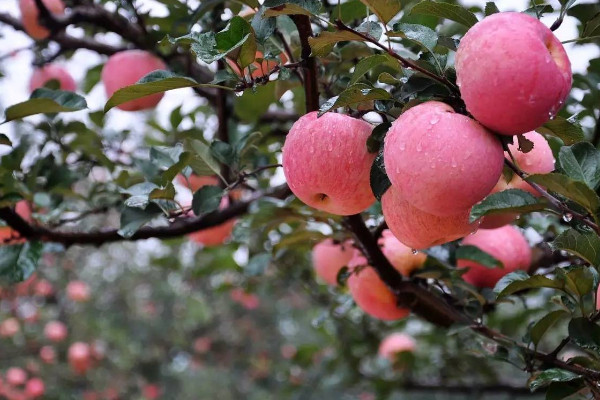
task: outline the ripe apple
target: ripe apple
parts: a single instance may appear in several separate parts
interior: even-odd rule
[[[396,357],[399,353],[407,351],[413,353],[416,347],[416,343],[414,339],[410,336],[402,333],[392,333],[384,338],[380,344],[378,351],[379,356],[383,358],[387,359],[391,362],[394,362]]]
[[[27,373],[21,368],[16,367],[12,367],[7,370],[5,377],[8,384],[12,386],[19,386],[25,384],[27,377]]]
[[[529,174],[546,174],[555,170],[555,159],[551,149],[546,139],[539,133],[532,131],[524,134],[525,138],[533,142],[534,146],[532,150],[526,153],[518,151],[518,144],[515,139],[514,143],[507,145],[515,160],[516,165],[522,170]],[[511,187],[527,191],[535,196],[542,196],[532,186],[515,174],[510,184]],[[508,153],[505,157],[509,158]]]
[[[371,124],[342,114],[327,113],[317,119],[317,112],[311,112],[301,117],[292,127],[285,140],[282,163],[285,176],[292,192],[302,201],[311,207],[337,215],[349,215],[361,212],[370,206],[375,200],[370,188],[370,167],[376,155],[368,152],[366,142],[372,130]]]
[[[49,297],[54,293],[54,289],[51,283],[45,279],[41,279],[35,283],[34,290],[35,295],[42,297]]]
[[[69,91],[76,91],[77,85],[71,75],[67,71],[67,70],[59,66],[52,64],[48,64],[40,68],[35,69],[31,77],[29,87],[30,92],[32,92],[36,89],[43,87],[49,81],[54,80],[58,80],[60,90]]]
[[[531,249],[527,241],[521,232],[516,228],[512,226],[506,226],[495,229],[478,230],[475,234],[469,236],[462,241],[461,245],[472,245],[487,253],[495,258],[503,264],[503,268],[488,268],[476,262],[458,258],[457,263],[457,268],[470,268],[462,277],[465,281],[477,287],[494,287],[497,282],[504,276],[509,273],[518,270],[527,270],[531,263],[532,254]]]
[[[386,171],[393,187],[399,191],[404,199],[414,207],[433,215],[444,216],[456,215],[467,210],[487,195],[497,182],[502,172],[504,159],[501,143],[495,136],[475,121],[466,116],[457,113],[448,105],[434,100],[416,106],[403,113],[392,125],[384,140],[384,162]]]
[[[26,33],[35,40],[41,40],[49,37],[50,31],[39,23],[39,11],[35,3],[35,0],[19,0],[19,4],[21,15],[21,19]],[[55,15],[64,15],[65,7],[61,0],[43,0],[43,2],[51,13]]]
[[[25,394],[31,399],[38,398],[44,395],[45,391],[45,386],[43,381],[39,378],[32,378],[27,381],[25,388]]]
[[[229,219],[229,220],[219,225],[192,233],[188,235],[188,238],[193,241],[208,247],[218,246],[223,244],[230,236],[237,221],[236,219]],[[229,199],[225,195],[221,200],[219,208],[222,209],[227,208],[229,204]]]
[[[239,288],[235,288],[230,291],[230,298],[234,301],[241,305],[248,310],[252,310],[258,308],[260,305],[260,299],[255,294],[246,292],[244,289]]]
[[[19,321],[15,318],[11,317],[6,319],[0,323],[0,337],[4,337],[5,338],[11,337],[18,333],[20,330],[20,326]]]
[[[404,276],[409,276],[415,270],[422,267],[427,257],[425,253],[413,253],[412,249],[399,241],[388,228],[382,232],[382,235],[378,242],[382,249],[383,253],[393,266]]]
[[[442,217],[426,213],[414,207],[402,198],[397,190],[392,185],[382,197],[382,211],[389,228],[397,239],[410,248],[418,250],[449,242],[468,235],[476,230],[478,226],[478,222],[469,223],[469,209],[456,215]]]
[[[106,91],[107,97],[111,97],[117,90],[127,86],[133,85],[146,75],[157,70],[164,70],[167,68],[164,62],[152,54],[148,52],[140,50],[126,50],[115,54],[110,57],[103,68],[101,76]],[[159,93],[132,100],[117,106],[120,109],[126,111],[136,111],[149,109],[155,107],[163,97],[163,93]]]
[[[218,186],[219,184],[219,178],[213,175],[207,176],[201,176],[193,174],[186,178],[185,176],[181,174],[177,176],[177,181],[182,185],[189,188],[192,192],[196,192],[198,190],[202,187],[207,185]]]
[[[78,302],[87,302],[90,298],[90,289],[87,283],[77,280],[75,280],[68,283],[66,290],[68,298],[73,301]]]
[[[45,363],[49,364],[53,364],[56,360],[56,353],[55,349],[51,346],[46,345],[41,348],[39,354],[41,360]]]
[[[374,269],[367,264],[367,260],[358,252],[349,263],[349,267],[352,272],[348,280],[348,287],[352,297],[358,306],[366,313],[376,318],[383,320],[395,320],[403,318],[410,314],[410,310],[398,307],[396,297],[379,277]]]
[[[51,321],[46,324],[44,330],[44,334],[48,340],[57,343],[63,341],[68,336],[68,331],[66,325],[59,321]]]
[[[269,60],[263,59],[263,53],[261,51],[257,51],[255,57],[257,59],[262,59],[262,62],[256,61],[250,65],[256,68],[252,73],[251,76],[254,79],[270,74],[269,73],[278,63],[274,60]],[[227,63],[237,75],[241,77],[245,75],[248,70],[245,67],[243,74],[235,61],[230,59],[231,58],[226,58]],[[288,60],[287,56],[283,52],[278,56],[281,65],[286,64]]]
[[[79,342],[75,342],[69,347],[67,357],[72,370],[78,374],[84,374],[91,366],[91,351],[89,346],[87,343]]]
[[[143,388],[143,395],[145,399],[149,400],[153,400],[157,399],[161,396],[162,392],[161,388],[159,385],[155,384],[146,384]]]
[[[197,338],[196,338],[193,343],[193,348],[195,352],[199,354],[203,354],[209,352],[212,346],[212,339],[208,336],[202,336]]]
[[[331,239],[325,239],[314,246],[312,252],[312,261],[315,272],[318,277],[328,284],[333,286],[337,285],[337,276],[339,272],[343,267],[348,265],[348,262],[352,259],[355,250],[350,240],[343,243],[337,242]]]
[[[522,13],[512,12],[492,14],[472,27],[461,40],[455,59],[458,86],[468,111],[481,123],[495,132],[507,135],[521,134],[537,128],[554,116],[562,106],[571,88],[572,80],[571,66],[566,52],[561,43],[548,28],[537,19]]]
[[[7,226],[2,226],[4,227],[0,227],[0,245],[5,244],[13,244],[24,243],[26,239],[14,239],[20,237],[20,234],[18,232]],[[29,205],[26,200],[22,200],[17,202],[15,206],[15,210],[17,214],[27,221],[31,221],[31,209]]]

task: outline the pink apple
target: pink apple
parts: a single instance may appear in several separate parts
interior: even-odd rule
[[[117,90],[127,86],[133,85],[146,75],[157,70],[164,70],[167,68],[164,62],[152,54],[148,52],[140,50],[127,50],[115,54],[109,58],[102,71],[102,81],[105,87],[107,97],[111,97]],[[163,97],[163,93],[158,93],[134,100],[129,101],[118,106],[121,110],[128,111],[136,111],[149,109],[155,107]]]
[[[35,285],[34,287],[34,291],[35,295],[42,297],[49,297],[54,293],[54,289],[51,283],[48,281],[44,279],[40,279]]]
[[[383,253],[393,266],[404,276],[409,276],[415,270],[422,267],[427,257],[424,253],[413,253],[412,248],[405,245],[398,240],[388,228],[382,232],[382,235],[378,242],[381,247]]]
[[[207,185],[218,186],[219,184],[219,178],[213,175],[205,176],[201,176],[193,174],[186,178],[185,176],[181,174],[177,176],[177,181],[182,185],[189,188],[192,192],[196,192],[198,190],[202,187]]]
[[[45,363],[49,364],[53,364],[56,360],[56,353],[55,349],[51,346],[43,346],[40,350],[39,355],[41,360]]]
[[[6,375],[6,380],[9,385],[14,386],[19,386],[25,384],[27,377],[27,373],[21,368],[16,367],[12,367],[7,370]]]
[[[48,64],[40,68],[36,68],[33,73],[30,81],[29,88],[30,92],[32,92],[36,89],[43,87],[49,81],[54,80],[58,80],[60,90],[69,91],[76,91],[77,86],[74,80],[67,70],[59,66],[51,64]]]
[[[402,352],[414,352],[416,347],[416,343],[414,339],[410,336],[402,333],[392,333],[384,338],[380,344],[378,351],[379,356],[388,360],[394,362],[397,355]]]
[[[18,333],[20,330],[20,326],[19,321],[15,318],[11,317],[6,319],[0,323],[0,337],[4,337],[5,338],[11,337]]]
[[[25,392],[27,396],[31,399],[38,398],[44,395],[45,391],[45,386],[43,381],[39,378],[32,378],[27,381],[25,388]]]
[[[534,148],[530,151],[526,153],[518,151],[518,143],[515,139],[513,144],[509,145],[508,147],[515,160],[516,164],[520,169],[529,174],[546,174],[555,170],[555,159],[551,149],[546,139],[539,133],[532,131],[523,135],[534,144]],[[515,174],[510,184],[511,187],[527,191],[534,195],[539,197],[540,193],[535,190],[532,186]],[[511,158],[507,153],[506,158]]]
[[[236,219],[230,219],[222,224],[195,232],[188,235],[188,238],[193,241],[208,247],[218,246],[223,244],[230,236],[237,221]],[[226,196],[221,199],[220,208],[221,209],[227,208],[229,204],[228,198]]]
[[[504,276],[509,273],[518,270],[527,270],[531,263],[532,254],[531,249],[527,241],[521,232],[516,228],[512,226],[506,226],[496,229],[492,229],[480,230],[464,239],[461,244],[474,246],[494,257],[503,264],[503,268],[487,268],[480,264],[473,261],[461,259],[457,259],[457,267],[470,269],[462,276],[465,281],[477,287],[494,287],[497,282]]]
[[[69,347],[67,357],[70,365],[74,372],[80,374],[84,374],[91,366],[91,351],[89,346],[87,343],[79,342],[75,342]]]
[[[382,211],[389,228],[397,239],[410,248],[419,250],[449,242],[466,236],[477,229],[478,222],[469,223],[469,209],[456,215],[442,217],[426,213],[412,206],[400,196],[397,190],[392,186],[386,192],[382,198]]]
[[[239,288],[235,288],[230,291],[230,298],[234,301],[238,303],[248,310],[252,310],[258,308],[260,305],[260,299],[255,294],[246,292],[244,289]]]
[[[35,40],[41,40],[49,37],[50,31],[39,23],[39,11],[35,3],[35,0],[19,0],[19,5],[21,13],[21,19],[26,33]],[[43,2],[51,13],[57,15],[64,15],[65,7],[61,0],[43,0]]]
[[[521,134],[535,129],[542,125],[557,113],[562,106],[571,88],[572,80],[571,66],[566,52],[561,43],[548,28],[537,19],[522,13],[508,12],[494,14],[484,19],[472,27],[462,39],[458,48],[455,61],[458,85],[468,111],[480,122],[493,131],[507,135]]]
[[[57,343],[62,341],[66,338],[68,333],[66,325],[59,321],[51,321],[46,324],[44,330],[44,334],[46,338],[53,342]]]
[[[208,336],[203,336],[195,339],[193,343],[193,348],[195,352],[199,354],[203,354],[209,352],[212,346],[212,339]]]
[[[352,259],[355,250],[350,240],[343,243],[337,242],[331,239],[325,239],[314,246],[312,252],[312,262],[317,276],[329,285],[337,286],[337,276],[339,272],[343,267],[348,265],[348,262]]]
[[[145,399],[149,400],[153,400],[157,399],[161,396],[162,392],[161,388],[159,385],[155,384],[146,384],[143,388],[143,395]]]
[[[66,290],[68,298],[73,301],[78,302],[87,302],[90,298],[90,289],[87,283],[77,280],[75,280],[68,283]]]
[[[383,320],[395,320],[403,318],[410,314],[410,310],[398,307],[396,297],[379,277],[374,269],[367,265],[367,260],[358,252],[349,263],[349,267],[352,272],[348,280],[348,287],[352,297],[358,306],[366,313],[376,318]]]
[[[501,143],[496,137],[472,119],[457,113],[448,105],[440,102],[430,101],[414,107],[403,113],[392,125],[385,138],[384,147],[384,161],[386,171],[393,187],[399,191],[404,199],[414,207],[433,215],[446,216],[454,215],[466,211],[490,192],[498,180],[502,172],[504,158]]]
[[[295,122],[287,136],[283,148],[283,170],[289,186],[293,193],[306,204],[320,210],[339,215],[349,215],[359,213],[368,208],[375,200],[370,187],[370,169],[375,156],[367,151],[366,142],[372,130],[372,126],[366,122],[341,114],[327,113],[317,119],[317,112],[312,112],[303,116]]]

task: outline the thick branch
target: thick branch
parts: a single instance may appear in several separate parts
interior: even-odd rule
[[[319,97],[316,61],[314,57],[311,57],[311,48],[308,39],[313,36],[313,33],[309,17],[304,15],[293,15],[292,19],[296,25],[299,34],[301,45],[301,52],[304,74],[304,83],[306,98],[306,112],[318,111],[319,107]]]

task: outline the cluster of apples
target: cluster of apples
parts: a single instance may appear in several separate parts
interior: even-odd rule
[[[514,187],[540,195],[517,175],[507,180],[503,174],[504,158],[512,156],[518,167],[527,173],[548,173],[554,170],[554,157],[546,139],[534,130],[552,118],[561,107],[570,90],[572,78],[569,60],[563,47],[549,29],[536,19],[521,13],[499,13],[485,18],[470,29],[460,43],[456,56],[457,85],[470,115],[459,114],[449,105],[436,101],[428,101],[408,109],[391,126],[385,137],[383,150],[384,164],[391,186],[382,197],[382,211],[391,233],[384,232],[382,250],[393,266],[405,275],[425,260],[425,255],[412,254],[411,250],[423,249],[466,237],[461,244],[476,246],[502,262],[503,268],[490,269],[469,260],[458,260],[458,268],[470,268],[463,276],[466,281],[478,287],[492,287],[504,275],[517,269],[527,269],[531,262],[531,250],[522,233],[513,226],[506,226],[516,218],[515,214],[500,215],[469,223],[470,208],[490,194]],[[368,152],[366,142],[373,129],[368,123],[345,115],[329,113],[319,117],[314,112],[301,117],[291,128],[283,148],[283,167],[288,184],[295,195],[309,206],[337,215],[349,215],[365,211],[375,200],[371,192],[369,172],[375,155]],[[399,319],[408,312],[395,307],[395,299],[372,268],[356,268],[368,264],[361,254],[353,249],[351,242],[337,243],[328,241],[315,246],[313,260],[318,275],[333,285],[341,265],[355,268],[347,284],[357,304],[368,313],[382,319]],[[535,145],[530,152],[520,152],[516,143],[508,146],[510,155],[503,151],[499,135],[512,136],[522,134]],[[406,260],[398,262],[388,253],[392,238],[398,240]]]
[[[24,369],[17,367],[11,367],[6,370],[3,380],[0,375],[0,396],[9,400],[30,400],[42,398],[45,393],[45,385],[42,379],[35,377],[28,377],[28,373]]]

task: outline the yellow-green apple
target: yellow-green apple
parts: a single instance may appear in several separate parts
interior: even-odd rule
[[[352,297],[358,306],[366,313],[376,318],[383,320],[395,320],[403,318],[410,314],[410,310],[398,307],[396,297],[379,277],[374,269],[368,265],[366,258],[357,252],[353,258],[349,263],[351,274],[348,280],[348,287]]]
[[[39,378],[35,377],[30,379],[26,382],[25,389],[25,393],[28,399],[34,399],[39,398],[43,396],[45,392],[45,386],[43,381]]]
[[[107,96],[110,97],[118,90],[127,86],[133,85],[146,75],[157,70],[166,70],[166,65],[162,60],[147,51],[137,50],[126,50],[115,54],[110,57],[103,68],[101,76]],[[118,106],[121,110],[128,111],[136,111],[149,109],[155,107],[163,97],[163,93],[157,93],[137,99],[126,102]]]
[[[457,113],[447,104],[435,101],[430,101],[416,106],[403,113],[392,125],[384,140],[384,163],[387,174],[393,187],[399,191],[404,199],[414,207],[433,215],[450,216],[466,211],[488,194],[497,182],[502,172],[504,158],[501,143],[493,134],[471,118]]]
[[[467,109],[477,120],[490,129],[498,133],[508,135],[522,134],[537,128],[554,116],[562,106],[571,88],[572,76],[570,61],[562,44],[546,26],[537,19],[522,13],[506,12],[489,16],[473,26],[462,39],[458,48],[455,61],[458,85]]]
[[[395,361],[397,355],[402,352],[414,352],[416,347],[416,343],[414,339],[410,336],[405,334],[396,332],[388,335],[381,342],[378,351],[378,355],[383,358],[387,359],[391,362]]]
[[[50,321],[45,325],[44,332],[45,337],[49,340],[53,342],[60,342],[64,340],[67,336],[68,332],[66,325],[59,321]]]
[[[76,91],[77,86],[74,80],[67,70],[59,66],[52,64],[48,64],[40,68],[35,69],[31,77],[29,87],[30,92],[32,92],[36,89],[44,87],[46,83],[52,80],[55,80],[59,82],[59,89],[66,91]]]
[[[35,40],[41,40],[46,38],[50,35],[50,31],[39,23],[39,11],[35,2],[35,0],[19,0],[19,4],[21,15],[21,19],[26,33]],[[65,7],[61,0],[43,0],[44,4],[51,13],[55,15],[64,15]]]
[[[370,167],[376,155],[368,152],[366,142],[372,130],[372,126],[367,122],[337,113],[327,113],[317,119],[317,112],[311,112],[301,117],[295,122],[286,138],[283,150],[283,170],[290,188],[297,197],[306,204],[320,210],[339,215],[349,215],[361,212],[370,206],[375,200],[370,187]]]
[[[89,345],[87,343],[79,342],[75,342],[69,347],[67,355],[68,362],[72,370],[78,374],[84,374],[91,366],[91,353]]]
[[[337,277],[339,272],[343,267],[348,265],[348,262],[352,259],[355,250],[351,241],[341,242],[334,241],[333,239],[325,239],[314,246],[312,252],[312,262],[317,276],[329,285],[337,285]]]
[[[405,245],[413,249],[425,249],[429,247],[449,242],[466,236],[477,229],[478,222],[469,223],[469,210],[450,216],[438,216],[424,212],[414,207],[405,200],[392,185],[382,197],[382,212],[389,228],[396,238]]]
[[[425,253],[414,253],[411,248],[407,246],[398,240],[388,228],[382,232],[382,235],[378,242],[383,253],[393,266],[404,276],[409,276],[413,271],[422,267],[427,257]]]
[[[488,268],[474,261],[463,259],[457,259],[457,268],[468,268],[468,271],[462,276],[465,281],[477,287],[494,287],[497,282],[504,276],[509,273],[518,270],[527,270],[531,263],[532,254],[531,249],[527,241],[521,232],[513,226],[510,225],[495,229],[480,230],[464,239],[460,245],[468,245],[476,247],[492,256],[502,263],[502,268]]]
[[[87,302],[90,297],[90,289],[86,282],[75,280],[68,283],[66,290],[67,296],[70,300],[77,302]]]

